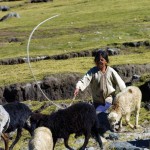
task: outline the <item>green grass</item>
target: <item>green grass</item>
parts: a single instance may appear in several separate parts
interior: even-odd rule
[[[142,107],[141,106],[139,117],[139,123],[138,121],[139,125],[141,125],[145,123],[149,124],[150,120],[150,111],[149,111],[146,109]],[[136,121],[135,116],[135,114],[132,114],[131,117],[130,121],[134,126],[135,124],[135,119]],[[123,123],[126,127],[129,132],[133,132],[133,128],[132,130],[129,126],[126,126],[125,120],[124,118]]]
[[[44,76],[47,76],[53,74],[75,73],[80,73],[84,74],[90,67],[94,66],[94,62],[93,57],[85,57],[81,58],[77,58],[64,60],[48,60],[31,63],[31,68],[29,68],[28,64],[10,65],[1,65],[0,68],[1,73],[0,86],[2,86],[10,84],[17,83],[29,82],[33,81],[33,76],[34,75],[37,80],[42,80]],[[110,56],[110,63],[109,65],[128,64],[132,64],[130,63],[137,64],[142,64],[150,62],[149,55],[150,57],[150,52],[145,52],[147,53],[132,54],[124,55]],[[143,61],[138,61],[140,60],[137,58],[139,58]],[[31,73],[30,69],[32,70],[33,74]],[[124,57],[127,56],[129,57]]]
[[[96,48],[101,48],[114,43],[121,43],[125,42],[149,40],[150,31],[149,26],[150,17],[148,16],[150,8],[149,0],[140,1],[140,0],[133,1],[125,0],[116,0],[112,1],[106,0],[73,0],[69,1],[55,0],[54,2],[42,3],[30,3],[26,0],[21,1],[1,2],[1,5],[5,5],[10,7],[10,10],[6,12],[1,12],[0,17],[4,16],[10,12],[18,12],[21,18],[11,18],[0,23],[0,58],[3,59],[8,58],[23,57],[27,57],[27,45],[29,37],[32,31],[38,24],[52,16],[59,14],[60,16],[46,22],[37,28],[34,33],[31,40],[29,50],[30,56],[49,55],[54,55],[64,53],[68,53],[73,51],[92,50]],[[93,58],[75,58],[75,59],[55,61],[47,61],[37,62],[32,64],[34,74],[39,81],[41,79],[46,75],[58,73],[75,72],[85,73],[93,64]],[[0,66],[0,72],[1,76],[0,81],[0,86],[21,82],[26,82],[33,81],[33,78],[28,67],[25,63],[21,65],[5,66]],[[125,49],[121,46],[121,51],[123,55],[112,57],[110,65],[119,64],[129,64],[133,63],[138,64],[150,63],[150,56],[149,49],[143,47],[139,48],[132,48]],[[8,40],[13,37],[19,38],[22,41],[15,43],[9,43]]]
[[[54,2],[42,3],[29,3],[26,1],[11,2],[11,3],[6,2],[2,2],[1,5],[5,4],[9,6],[13,6],[10,11],[16,12],[20,14],[21,18],[12,18],[0,23],[0,30],[1,34],[0,41],[1,46],[0,49],[1,55],[0,53],[1,58],[4,58],[20,56],[24,56],[26,48],[28,38],[33,28],[46,19],[56,14],[60,14],[60,16],[44,23],[36,30],[33,36],[30,47],[31,55],[35,55],[38,54],[42,55],[48,54],[50,55],[73,51],[77,51],[91,49],[95,48],[116,42],[121,43],[127,41],[148,40],[150,35],[149,24],[150,19],[148,15],[150,8],[149,4],[149,0],[144,0],[144,2],[139,0],[133,2],[128,0],[117,0],[113,1],[105,0],[93,0],[95,1],[87,0],[75,0],[69,1],[55,0]],[[13,36],[23,39],[21,43],[8,43],[7,39]],[[2,17],[9,12],[1,12],[0,17]]]

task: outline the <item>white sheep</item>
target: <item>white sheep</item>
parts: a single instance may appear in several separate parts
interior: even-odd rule
[[[45,127],[39,127],[34,130],[34,134],[32,138],[29,140],[28,149],[29,150],[53,150],[53,141],[52,134],[50,130],[51,129],[49,129]]]
[[[1,136],[4,141],[5,145],[5,150],[8,150],[8,146],[7,141],[8,143],[8,137],[3,133],[8,129],[10,121],[10,117],[8,113],[2,105],[0,105],[0,138]]]
[[[116,96],[114,103],[109,110],[108,120],[109,120],[110,125],[111,129],[115,131],[115,126],[118,122],[119,124],[119,130],[121,130],[122,126],[122,117],[125,116],[125,120],[127,124],[128,125],[133,129],[135,126],[135,128],[139,127],[138,125],[138,121],[140,109],[141,104],[142,94],[139,88],[134,86],[129,86],[119,93]],[[132,112],[135,112],[136,119],[135,121],[135,125],[134,127],[130,122],[130,117]]]
[[[9,125],[10,121],[10,117],[8,113],[1,104],[0,107],[0,135],[1,137],[2,133],[6,131]]]

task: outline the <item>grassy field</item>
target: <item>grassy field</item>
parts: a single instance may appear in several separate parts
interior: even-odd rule
[[[0,53],[1,58],[7,58],[21,56],[26,56],[26,48],[28,39],[31,32],[38,24],[52,16],[59,14],[59,17],[53,19],[42,24],[34,33],[31,41],[30,48],[30,55],[43,55],[47,54],[50,55],[73,51],[77,51],[90,49],[97,48],[113,43],[120,43],[128,41],[148,40],[150,35],[149,24],[150,19],[149,14],[150,7],[149,4],[149,0],[140,1],[140,0],[133,1],[125,0],[116,0],[112,1],[108,0],[73,0],[69,1],[55,0],[54,2],[42,3],[28,3],[28,1],[6,2],[1,2],[1,5],[7,5],[11,7],[9,12],[3,12],[0,14],[0,18],[10,12],[17,12],[20,16],[20,18],[11,18],[7,20],[0,23],[0,42],[1,46],[0,49],[1,55]],[[8,39],[13,37],[21,38],[22,42],[16,43],[9,43]]]
[[[43,21],[55,15],[59,14],[59,16],[47,21],[36,29],[31,39],[29,50],[30,56],[49,55],[53,55],[71,52],[105,47],[109,44],[136,41],[142,41],[149,40],[150,32],[149,24],[150,20],[149,14],[150,10],[149,0],[140,1],[142,0],[133,1],[125,0],[78,0],[64,0],[66,1],[58,0],[54,0],[53,2],[43,3],[30,3],[26,0],[21,1],[1,2],[0,5],[5,5],[10,7],[10,11],[2,12],[0,14],[0,18],[11,12],[17,12],[20,16],[20,18],[10,18],[0,23],[0,59],[19,57],[27,57],[27,45],[29,37],[34,28]],[[93,58],[89,57],[90,58],[78,58],[61,61],[48,61],[32,63],[33,71],[38,80],[42,79],[44,75],[54,73],[77,72],[83,73],[93,65]],[[0,72],[1,76],[0,81],[0,86],[2,86],[18,82],[26,82],[34,80],[26,63],[21,65],[5,66],[0,66]],[[135,63],[137,64],[150,63],[150,54],[149,49],[144,48],[137,49],[132,49],[128,51],[132,52],[129,56],[125,55],[110,57],[111,61],[110,65],[117,64],[122,64]],[[21,42],[9,42],[9,40],[14,37],[18,38]]]
[[[64,60],[48,60],[31,63],[31,68],[33,73],[37,80],[41,80],[44,76],[47,76],[53,74],[73,73],[80,73],[84,74],[88,69],[94,65],[94,61],[92,57],[87,57],[89,58],[84,57],[82,58],[76,58]],[[33,77],[31,72],[30,71],[28,64],[21,64],[17,65],[6,65],[0,66],[1,77],[0,82],[0,86],[2,86],[15,83],[29,82],[33,81]],[[132,54],[131,54],[126,57],[127,55],[110,56],[110,63],[109,65],[128,64],[143,64],[149,62],[150,62],[150,52],[146,52],[148,53]],[[139,57],[141,60],[143,61],[139,61]]]

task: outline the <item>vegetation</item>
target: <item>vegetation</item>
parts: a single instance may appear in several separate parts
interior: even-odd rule
[[[113,1],[105,0],[97,0],[93,1],[89,0],[78,0],[66,1],[56,0],[52,2],[42,3],[31,3],[26,0],[20,0],[22,1],[1,2],[1,5],[9,6],[11,10],[2,12],[0,16],[1,17],[11,12],[17,12],[20,16],[20,18],[10,18],[0,23],[0,34],[1,32],[0,41],[0,58],[3,59],[8,58],[23,57],[27,57],[27,46],[29,37],[33,29],[43,21],[46,21],[35,30],[31,39],[29,49],[30,56],[49,55],[53,55],[71,52],[73,51],[92,50],[96,48],[102,48],[115,43],[119,43],[135,41],[142,41],[149,40],[150,31],[149,28],[149,23],[150,19],[148,15],[149,7],[149,0],[144,0],[144,2],[139,0],[133,2],[128,0],[117,0]],[[32,64],[32,69],[35,75],[38,80],[42,79],[45,75],[53,73],[78,72],[82,73],[93,65],[93,58],[89,57],[90,58],[78,58],[61,61],[49,61],[37,62]],[[2,86],[18,82],[28,82],[33,80],[32,74],[30,72],[28,65],[22,64],[23,65],[4,66],[0,66],[1,79],[0,80],[0,86]],[[111,61],[110,65],[119,64],[138,63],[136,64],[150,63],[150,53],[148,49],[144,47],[139,48],[129,49],[122,49],[122,55],[120,56],[111,57]],[[8,42],[12,37],[18,38],[21,42]],[[58,14],[60,16],[47,21],[45,20],[49,18]],[[143,61],[139,61],[139,56],[140,58]],[[126,54],[130,55],[127,58]]]

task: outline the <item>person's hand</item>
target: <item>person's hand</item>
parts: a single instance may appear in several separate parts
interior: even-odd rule
[[[79,93],[79,89],[77,87],[74,92],[74,94],[75,98],[78,94]]]

